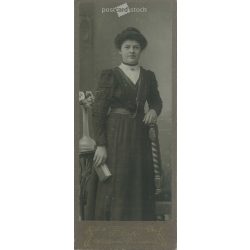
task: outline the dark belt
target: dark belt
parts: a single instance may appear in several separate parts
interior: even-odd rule
[[[130,111],[124,108],[112,108],[110,112],[110,113],[114,113],[128,115],[133,115],[135,114]]]

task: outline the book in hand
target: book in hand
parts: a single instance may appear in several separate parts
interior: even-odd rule
[[[100,181],[103,182],[105,181],[112,176],[112,175],[106,163],[103,164],[98,166],[96,166],[94,167]]]

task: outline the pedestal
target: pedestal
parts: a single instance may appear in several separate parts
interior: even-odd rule
[[[88,109],[86,108],[81,105],[82,112],[83,118],[83,131],[82,133],[83,135],[79,142],[79,152],[81,153],[93,151],[95,148],[95,142],[91,137],[90,139],[89,132],[89,128],[88,113]]]

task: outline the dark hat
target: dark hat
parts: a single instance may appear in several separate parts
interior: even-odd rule
[[[114,41],[117,49],[121,49],[121,47],[122,43],[126,40],[132,40],[136,41],[140,44],[142,51],[147,45],[147,41],[146,39],[139,30],[133,27],[128,27],[116,36]]]

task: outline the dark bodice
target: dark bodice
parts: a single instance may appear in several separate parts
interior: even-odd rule
[[[142,74],[140,74],[140,76],[135,85],[125,74],[119,67],[116,67],[113,71],[114,77],[114,81],[116,84],[115,89],[114,87],[113,95],[111,99],[110,106],[112,108],[124,108],[132,112],[135,112],[136,108],[136,101],[138,89],[138,87],[141,83],[142,78]]]
[[[101,75],[98,85],[95,92],[95,102],[93,108],[93,117],[94,137],[97,145],[106,145],[106,129],[105,129],[107,114],[110,108],[124,108],[134,113],[138,104],[138,112],[143,114],[145,102],[147,101],[150,109],[154,109],[159,116],[162,108],[162,101],[159,94],[157,83],[154,73],[141,67],[140,75],[138,80],[136,84],[131,81],[120,68],[116,67],[112,69],[104,70]]]

